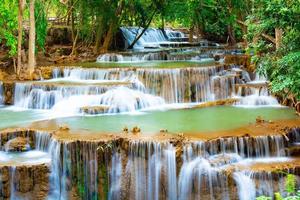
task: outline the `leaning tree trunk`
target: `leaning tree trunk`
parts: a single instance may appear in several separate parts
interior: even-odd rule
[[[102,46],[100,50],[100,53],[106,53],[108,50],[112,42],[114,33],[115,31],[115,26],[116,26],[114,22],[112,21],[109,26],[109,29],[107,33]]]
[[[150,22],[151,23],[153,18],[155,14],[155,11],[151,16],[151,17],[146,25],[143,29],[143,30],[134,40],[129,46],[128,49],[132,49],[136,43],[142,36],[148,28],[150,26]]]
[[[31,78],[32,75],[34,71],[35,67],[35,35],[36,37],[35,29],[35,25],[34,8],[35,0],[30,0],[29,6],[30,16],[30,21],[29,38],[29,42],[28,59],[28,67],[29,77]]]
[[[125,2],[126,1],[122,0],[119,4],[115,12],[115,15],[111,20],[109,24],[109,28],[107,33],[104,39],[103,45],[102,46],[100,50],[100,53],[106,53],[108,50],[113,40],[114,35],[118,26],[119,26],[120,21],[120,17],[122,13],[125,3]]]
[[[277,51],[280,47],[282,42],[283,33],[283,30],[279,28],[275,28],[275,41],[276,49]]]
[[[22,67],[22,42],[23,24],[23,12],[25,5],[25,1],[23,0],[19,0],[18,11],[18,38],[17,43],[18,41],[17,52],[17,68],[15,69],[15,73],[19,74]]]

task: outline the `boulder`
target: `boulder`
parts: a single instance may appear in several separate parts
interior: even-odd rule
[[[31,146],[28,139],[23,137],[16,137],[16,138],[9,140],[5,145],[5,151],[10,152],[20,152],[27,151],[31,149]]]

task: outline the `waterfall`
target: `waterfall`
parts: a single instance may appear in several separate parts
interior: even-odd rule
[[[66,172],[67,171],[66,160],[65,162],[67,152],[64,152],[65,148],[61,149],[62,145],[59,141],[52,139],[50,144],[49,147],[49,152],[51,156],[52,161],[51,165],[50,184],[50,189],[49,198],[52,199],[67,199],[66,182],[67,181]],[[60,153],[62,152],[63,154]]]
[[[245,88],[245,91],[244,91],[247,96],[241,98],[241,100],[236,105],[249,107],[254,106],[280,106],[280,105],[275,97],[271,96],[268,90],[267,85],[268,82],[266,77],[262,76],[260,76],[257,72],[253,81],[247,81],[247,84],[252,84],[253,86],[261,84],[265,84],[266,85],[261,87]],[[239,95],[241,95],[241,91],[239,91]]]
[[[97,62],[119,62],[124,61],[124,59],[122,55],[116,54],[107,54],[109,53],[101,55],[97,58]]]
[[[238,195],[238,196],[240,200],[254,200],[256,196],[256,193],[255,184],[253,180],[251,180],[251,178],[244,173],[242,172],[234,172],[233,177],[237,185]]]
[[[216,191],[218,191],[222,197],[222,199],[229,199],[228,193],[227,180],[226,176],[221,173],[218,168],[213,167],[209,161],[205,157],[201,156],[202,152],[202,143],[195,143],[200,148],[194,151],[190,145],[184,147],[183,158],[183,164],[179,175],[178,186],[178,192],[180,200],[198,199],[215,199]]]
[[[221,67],[204,67],[202,68],[187,68],[165,69],[148,69],[138,68],[133,70],[129,69],[64,69],[62,77],[69,79],[73,79],[88,80],[92,79],[97,80],[126,80],[126,78],[135,74],[137,79],[142,82],[147,92],[153,95],[163,97],[167,103],[199,102],[204,102],[227,98],[231,97],[234,93],[234,86],[236,79],[233,75],[233,72],[227,72]],[[59,74],[56,70],[55,74]]]
[[[177,31],[170,29],[166,28],[168,29],[165,29],[165,32],[168,37],[169,40],[179,39],[181,38],[185,38],[185,37],[184,33],[183,33],[179,31]]]
[[[165,152],[166,156],[167,163],[166,167],[168,180],[167,181],[168,187],[168,191],[167,195],[168,199],[176,200],[177,198],[177,181],[176,162],[176,151],[172,144],[171,146],[169,143],[168,147]]]
[[[105,142],[91,141],[60,141],[48,133],[40,131],[34,132],[36,150],[48,152],[51,157],[50,189],[48,199],[70,199],[75,190],[82,199],[97,199],[106,198],[111,200],[127,198],[134,199],[156,200],[163,199],[181,200],[202,199],[235,199],[236,190],[239,199],[254,200],[256,196],[265,195],[270,196],[278,190],[283,191],[284,179],[284,174],[276,175],[272,172],[260,171],[251,165],[275,164],[282,163],[290,161],[284,152],[285,148],[298,141],[299,130],[295,129],[287,135],[288,141],[283,135],[252,137],[230,137],[207,141],[186,141],[180,145],[169,141],[120,140],[125,143],[120,143],[112,141]],[[19,192],[16,188],[16,167],[12,165],[9,169],[11,199],[18,199]],[[9,138],[19,137],[17,133],[13,133]],[[27,156],[19,154],[22,158]],[[295,174],[294,170],[288,172]],[[1,156],[3,160],[7,156]],[[229,180],[234,180],[235,184]]]
[[[48,109],[68,115],[72,115],[80,113],[83,107],[88,107],[103,106],[108,107],[108,113],[131,112],[142,109],[160,106],[165,103],[184,103],[203,102],[229,98],[235,93],[235,86],[236,79],[231,72],[226,71],[221,67],[208,67],[204,68],[160,69],[145,69],[141,68],[137,69],[79,69],[65,68],[62,73],[54,69],[53,76],[60,81],[74,81],[67,84],[57,84],[54,79],[50,81],[35,83],[17,83],[15,89],[14,105],[18,107],[34,109]],[[108,84],[94,85],[94,82],[108,82]],[[81,85],[76,85],[77,81]],[[81,84],[86,81],[85,85]],[[124,83],[128,85],[121,85]]]
[[[159,43],[163,42],[167,42],[167,39],[163,33],[160,29],[150,28],[149,27],[136,43],[134,46],[134,48],[154,47],[159,47]],[[131,45],[134,40],[138,34],[139,35],[143,30],[143,28],[131,27],[120,27],[121,30],[125,39],[126,39],[128,45]]]
[[[0,104],[1,106],[4,102],[4,93],[3,86],[3,82],[0,81]]]
[[[281,135],[276,136],[268,136],[246,137],[239,138],[237,137],[232,137],[218,140],[214,140],[201,144],[207,153],[211,155],[219,154],[232,153],[237,154],[244,158],[255,157],[266,157],[285,156],[284,146],[285,142],[285,138]],[[199,145],[197,142],[195,145]]]
[[[130,198],[135,199],[147,199],[151,200],[153,199],[157,200],[160,199],[161,187],[160,176],[162,168],[162,160],[163,154],[162,147],[160,143],[148,142],[132,142],[129,147],[130,149],[128,157],[128,161],[126,167],[126,175],[127,173],[133,183],[128,187],[134,192],[129,194]]]
[[[9,171],[10,177],[10,199],[12,200],[16,200],[20,198],[18,196],[17,198],[16,191],[16,166],[12,166],[12,168],[11,166]]]
[[[201,62],[212,63],[216,61],[207,54],[198,55],[195,53],[190,54],[186,53],[188,51],[183,49],[181,53],[168,51],[169,50],[163,50],[165,51],[147,52],[143,52],[127,54],[122,54],[110,53],[102,54],[98,56],[96,62],[99,63],[117,62],[122,63],[142,62],[153,61],[197,61],[197,63],[201,64]],[[195,50],[198,51],[200,54],[200,50]]]
[[[33,85],[29,83],[16,83],[15,89],[14,104],[15,106],[19,107],[35,109],[51,109],[54,105],[63,100],[75,95],[101,94],[108,90],[108,87],[104,86],[60,86],[52,85],[48,86],[43,85]]]
[[[112,161],[110,175],[110,181],[111,179],[110,187],[109,191],[108,198],[110,200],[118,199],[120,197],[121,193],[121,189],[122,185],[121,186],[122,180],[122,161],[121,154],[120,154],[117,152],[115,152],[112,157]]]
[[[36,131],[35,134],[35,149],[40,151],[49,152],[49,150],[51,142],[51,135],[45,132],[40,131]]]

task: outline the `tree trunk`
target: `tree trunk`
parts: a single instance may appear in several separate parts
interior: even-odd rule
[[[113,39],[113,37],[115,30],[115,25],[116,27],[115,23],[111,22],[113,23],[110,23],[108,32],[107,33],[102,46],[100,50],[100,53],[106,53],[108,50],[110,46]]]
[[[234,30],[232,25],[228,25],[227,27],[228,31],[229,43],[230,45],[235,46],[236,44],[236,40]]]
[[[246,48],[247,46],[248,48],[248,42],[246,37],[245,37],[247,34],[248,29],[246,24],[244,23],[239,23],[245,21],[242,19],[246,17],[243,17],[241,13],[239,13],[238,17],[237,22],[239,25],[243,33],[243,40]]]
[[[283,30],[279,28],[275,28],[275,38],[276,50],[277,50],[281,47],[283,34]]]
[[[74,11],[73,4],[73,0],[71,0],[71,6],[72,4],[71,13],[71,27],[72,43],[73,43],[72,46],[72,50],[71,55],[75,54],[76,52],[74,50],[74,43],[76,43],[76,36],[78,35],[75,35],[75,24],[74,19],[75,21],[74,16]],[[76,47],[76,44],[75,45]]]
[[[164,15],[161,15],[162,25],[161,29],[164,31],[165,27],[165,22]]]
[[[78,38],[79,31],[78,29],[75,37],[73,41],[72,50],[71,55],[70,53],[71,57],[73,55],[77,55],[77,47],[76,49]]]
[[[19,75],[20,71],[22,67],[22,42],[23,24],[23,12],[25,4],[24,0],[19,0],[18,21],[18,36],[17,57],[17,67],[15,71],[15,73]]]
[[[100,50],[100,53],[106,53],[108,50],[112,42],[114,34],[116,29],[119,25],[120,21],[120,19],[119,19],[122,12],[123,8],[125,4],[125,2],[126,1],[122,0],[119,4],[115,12],[115,15],[111,20],[109,24],[109,29],[106,35],[102,46]]]
[[[29,76],[31,77],[34,71],[36,62],[35,59],[35,39],[36,35],[35,28],[35,23],[34,8],[35,0],[30,0],[29,7],[30,22],[29,37],[29,42],[28,59],[28,68]]]
[[[104,26],[102,25],[104,25],[103,22],[103,17],[101,16],[97,16],[98,19],[97,20],[98,26],[97,27],[95,41],[94,54],[97,54],[99,52],[101,41],[102,39]]]
[[[193,41],[194,30],[194,26],[191,26],[189,30],[189,42],[192,43]]]

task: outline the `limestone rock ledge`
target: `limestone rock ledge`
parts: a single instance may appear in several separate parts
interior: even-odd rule
[[[0,166],[0,199],[10,199],[12,196],[30,199],[41,200],[46,199],[49,191],[49,182],[50,166],[47,164],[41,164],[37,165],[32,165],[8,166]]]

